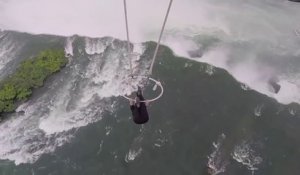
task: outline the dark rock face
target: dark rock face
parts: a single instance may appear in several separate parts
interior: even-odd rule
[[[277,78],[273,78],[269,80],[269,83],[274,91],[275,94],[276,92],[276,95],[279,91],[281,87],[278,83],[278,79]]]
[[[288,1],[295,2],[300,2],[300,0],[290,0]]]
[[[200,49],[195,49],[197,50],[192,50],[188,51],[189,56],[192,58],[202,57],[203,53],[204,52]]]

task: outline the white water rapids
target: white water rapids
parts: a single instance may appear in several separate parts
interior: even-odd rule
[[[251,88],[276,99],[282,103],[300,102],[300,38],[297,32],[300,28],[300,4],[295,3],[284,0],[231,0],[227,1],[207,0],[175,0],[172,8],[163,40],[163,44],[170,46],[176,54],[224,68],[230,72],[236,79],[246,84]],[[112,111],[115,106],[99,105],[92,105],[103,99],[122,92],[121,74],[129,67],[118,67],[120,53],[112,53],[103,61],[92,54],[100,54],[106,46],[105,42],[86,39],[84,52],[90,55],[87,59],[91,61],[83,70],[79,65],[71,63],[68,75],[68,83],[55,84],[50,88],[52,99],[49,103],[47,94],[25,104],[17,110],[25,110],[25,116],[14,118],[0,125],[0,159],[10,159],[17,163],[34,162],[43,153],[51,152],[57,147],[68,141],[72,134],[68,133],[71,129],[86,125],[99,119],[94,117],[97,113],[101,114],[104,110]],[[94,37],[112,36],[116,38],[125,39],[125,29],[122,2],[115,0],[104,1],[94,0],[26,0],[22,1],[14,0],[0,0],[0,28],[28,32],[37,34],[44,33],[68,36],[76,34]],[[131,39],[134,43],[157,39],[168,1],[154,0],[128,0],[128,10]],[[8,41],[8,45],[0,45],[0,70],[8,61],[8,57],[14,57],[15,51]],[[281,87],[277,95],[269,84],[270,79],[275,79]],[[71,102],[70,95],[74,91],[81,95],[77,103]],[[66,42],[66,51],[73,55],[72,44]],[[49,115],[44,116],[43,111],[34,110],[43,106],[47,106],[46,111]],[[89,78],[88,82],[79,83],[85,77]],[[109,46],[114,47],[112,42],[107,40]],[[104,66],[101,71],[97,69],[100,65]],[[53,90],[57,86],[61,87],[57,91]],[[136,47],[141,53],[142,47]],[[58,114],[64,117],[57,118]],[[72,42],[71,38],[67,41]]]
[[[300,28],[300,4],[283,0],[242,0],[219,1],[215,0],[186,0],[184,1],[174,1],[163,40],[163,43],[168,45],[179,55],[190,57],[187,52],[195,50],[201,52],[202,58],[193,58],[199,61],[207,62],[216,66],[227,69],[235,78],[260,92],[277,99],[280,103],[300,102],[300,84],[299,80],[300,72],[299,68],[300,38],[297,34]],[[91,0],[87,1],[79,0],[28,0],[24,1],[10,0],[0,0],[0,28],[17,30],[35,33],[43,33],[63,35],[70,35],[77,34],[94,37],[111,36],[118,38],[125,39],[125,29],[123,9],[123,3],[117,0],[103,1]],[[146,0],[128,0],[128,13],[131,38],[133,42],[142,42],[148,40],[156,40],[161,26],[168,2],[157,0],[150,1]],[[276,94],[269,84],[270,79],[276,79],[276,83],[281,86],[281,90]]]
[[[76,46],[76,51],[73,47],[74,37],[66,39],[65,48],[66,53],[71,54],[76,53],[77,56],[71,57],[69,64],[61,73],[63,76],[56,77],[54,81],[37,97],[31,99],[17,108],[17,113],[13,114],[10,119],[1,122],[0,127],[0,159],[6,159],[14,161],[17,164],[35,162],[42,154],[53,152],[57,147],[62,145],[71,139],[78,128],[100,120],[105,113],[111,113],[115,111],[116,101],[109,98],[124,94],[124,92],[131,92],[133,87],[137,81],[133,81],[132,86],[128,86],[123,81],[129,73],[129,65],[124,57],[126,49],[124,42],[110,38],[95,39],[87,38],[81,38],[84,42],[84,46]],[[143,45],[135,45],[135,52],[142,53],[144,48]],[[133,68],[144,67],[134,60]],[[16,44],[19,42],[11,42]]]

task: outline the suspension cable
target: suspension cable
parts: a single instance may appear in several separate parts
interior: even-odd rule
[[[153,68],[157,55],[158,50],[160,45],[161,40],[165,27],[167,20],[172,4],[173,0],[170,0],[166,15],[165,16],[163,24],[159,37],[152,60],[150,68],[148,74],[149,78],[152,74]],[[123,0],[124,4],[124,8],[125,18],[126,25],[127,43],[127,55],[129,59],[130,70],[130,74],[132,77],[133,73],[132,66],[130,42],[129,33],[128,21],[127,14],[127,9],[126,0]]]
[[[160,34],[158,42],[153,56],[151,65],[149,71],[149,75],[147,76],[151,76],[152,74],[154,63],[156,59],[157,55],[157,54],[159,47],[163,32],[164,32],[164,30],[167,20],[170,10],[173,0],[170,0],[166,15],[164,20],[162,28]]]
[[[164,90],[160,82],[149,77],[152,75],[152,71],[159,47],[162,36],[167,20],[170,10],[173,0],[170,0],[166,15],[164,20],[163,24],[159,37],[155,51],[153,56],[152,61],[147,77],[148,80],[155,82],[155,86],[159,86],[161,89],[161,90],[160,94],[156,97],[152,99],[143,101],[146,102],[150,102],[154,101],[158,99],[162,96]],[[127,42],[127,55],[129,58],[130,64],[129,62],[130,68],[130,75],[132,79],[134,77],[132,67],[132,54],[130,46],[129,29],[128,25],[127,10],[126,0],[123,0],[124,4],[124,9],[126,26]],[[134,100],[124,95],[123,96],[123,97],[129,100]]]
[[[127,9],[126,0],[122,1],[124,2],[124,8],[125,18],[126,26],[127,42],[127,55],[129,59],[130,72],[130,76],[132,76],[133,73],[132,66],[131,53],[130,55],[131,51],[130,44],[129,31],[128,22],[127,13]]]

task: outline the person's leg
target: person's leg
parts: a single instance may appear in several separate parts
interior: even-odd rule
[[[145,102],[142,102],[139,108],[138,107],[141,116],[145,117],[143,118],[148,118],[149,117],[146,105],[145,106]]]
[[[147,110],[146,103],[144,102],[140,102],[140,107],[138,109],[141,117],[144,123],[146,123],[149,119],[148,111]],[[140,87],[138,87],[137,95],[140,100],[143,101],[145,100],[142,94],[142,91]]]
[[[143,124],[144,122],[144,120],[141,115],[140,110],[136,105],[132,105],[134,106],[130,106],[132,112],[132,116],[134,123],[139,124]]]
[[[143,124],[147,122],[149,119],[148,113],[147,110],[145,103],[146,102],[139,102],[139,101],[143,101],[145,100],[142,94],[142,90],[141,87],[138,86],[138,91],[137,89],[136,96],[137,96],[136,101],[138,101],[138,102],[138,106],[136,102],[136,107],[138,111],[139,115],[139,117],[135,119],[137,119],[138,120],[134,122],[138,124]]]

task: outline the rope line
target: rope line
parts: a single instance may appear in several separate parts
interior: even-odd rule
[[[127,13],[127,9],[126,0],[122,1],[124,2],[124,8],[125,18],[126,26],[127,42],[127,55],[129,59],[130,73],[131,76],[133,74],[132,65],[131,55],[130,52],[131,54],[130,44],[129,31],[128,22]]]
[[[156,59],[158,50],[159,48],[160,43],[164,30],[167,20],[171,7],[173,0],[170,0],[166,15],[164,20],[162,28],[160,34],[158,42],[153,56],[151,65],[149,71],[149,76],[153,75],[152,74],[154,63]]]
[[[157,44],[152,60],[150,68],[148,73],[147,76],[139,75],[133,75],[132,64],[132,52],[130,46],[129,29],[128,24],[127,9],[126,0],[123,0],[124,4],[124,9],[126,26],[127,42],[127,55],[129,58],[130,64],[129,62],[130,68],[130,74],[131,80],[135,77],[142,77],[146,78],[151,81],[155,83],[155,86],[160,88],[161,91],[159,95],[156,97],[152,99],[141,101],[139,102],[151,102],[155,101],[160,98],[163,94],[164,93],[164,89],[161,83],[158,81],[150,77],[152,74],[152,72],[155,60],[156,60],[157,54],[162,36],[164,31],[167,20],[171,7],[173,0],[170,0],[166,15],[165,16],[162,28],[160,32],[159,38]],[[125,95],[121,95],[125,98],[129,100],[135,100]]]

